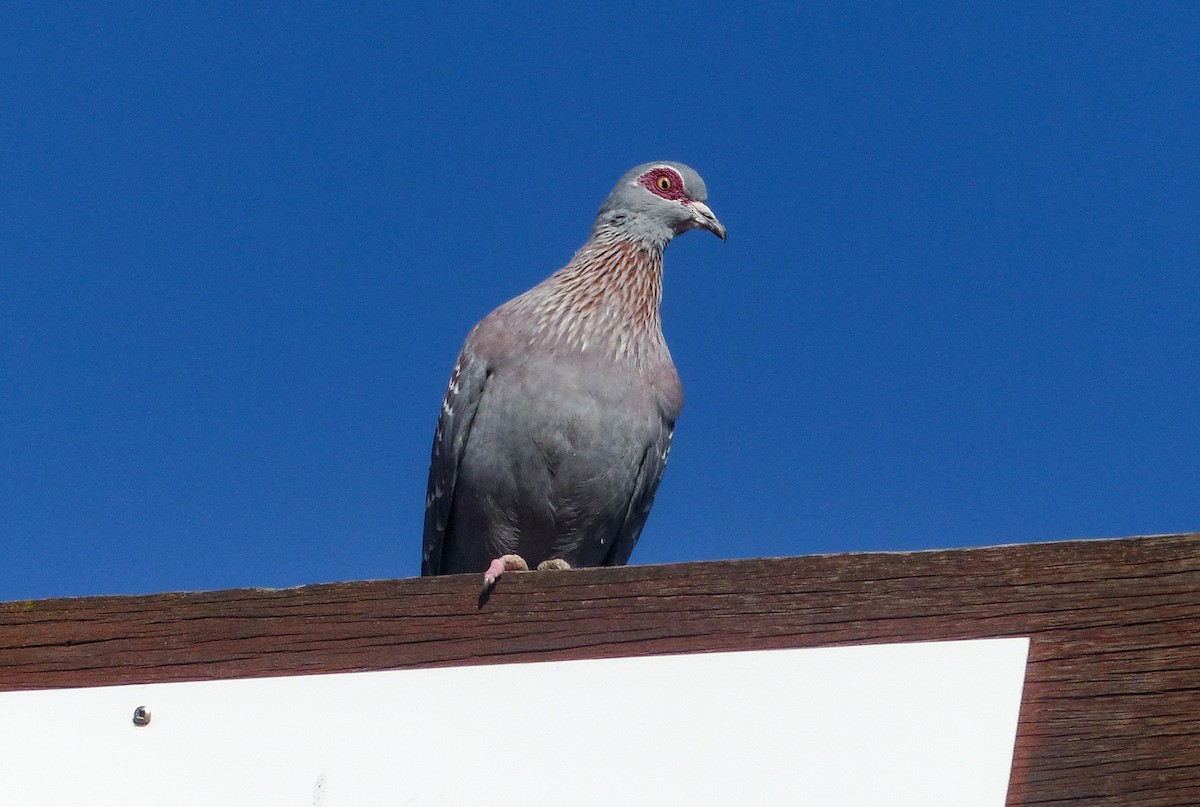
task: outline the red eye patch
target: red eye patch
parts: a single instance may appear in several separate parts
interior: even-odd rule
[[[671,168],[660,167],[651,170],[639,177],[638,181],[641,185],[662,198],[679,201],[686,201],[690,198],[685,193],[681,176]]]

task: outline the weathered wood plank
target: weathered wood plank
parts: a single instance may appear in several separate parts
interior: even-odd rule
[[[670,653],[1030,635],[1032,643],[1009,800],[1012,805],[1138,805],[1167,807],[1200,802],[1200,535],[1184,535],[911,553],[886,553],[736,561],[505,576],[489,602],[479,608],[477,576],[317,585],[285,590],[242,590],[145,596],[65,599],[0,604],[0,690],[8,690]]]

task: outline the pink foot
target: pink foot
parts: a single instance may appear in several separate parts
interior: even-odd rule
[[[514,554],[507,554],[493,560],[484,574],[484,592],[490,591],[504,571],[529,571],[529,566],[521,556]]]

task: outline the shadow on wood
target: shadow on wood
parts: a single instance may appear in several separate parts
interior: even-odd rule
[[[907,553],[853,554],[504,575],[486,605],[479,607],[480,575],[315,585],[283,590],[251,590],[0,603],[0,690],[31,689],[674,653],[1019,636],[1032,638],[1009,800],[1009,805],[1180,805],[1200,802],[1200,535],[1182,535]]]

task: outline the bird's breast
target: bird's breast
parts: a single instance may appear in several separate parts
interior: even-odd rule
[[[632,477],[636,476],[647,447],[655,444],[677,415],[678,380],[672,367],[668,384],[661,385],[638,374],[619,373],[584,362],[529,361],[497,372],[490,378],[473,425],[463,471],[486,491],[500,491],[527,507],[547,506],[556,509],[624,507]]]

